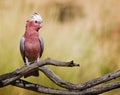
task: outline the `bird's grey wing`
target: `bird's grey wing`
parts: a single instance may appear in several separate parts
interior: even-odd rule
[[[24,44],[25,38],[22,36],[20,40],[20,52],[25,63],[25,59],[24,48]]]
[[[42,36],[39,35],[40,47],[41,47],[40,56],[41,57],[44,50],[44,42]]]

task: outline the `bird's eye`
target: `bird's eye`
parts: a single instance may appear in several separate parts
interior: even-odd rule
[[[38,23],[38,21],[35,21],[35,23]]]

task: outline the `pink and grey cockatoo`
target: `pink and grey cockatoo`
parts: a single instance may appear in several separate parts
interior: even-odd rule
[[[44,48],[44,43],[42,38],[39,34],[38,32],[39,30],[42,26],[43,20],[42,22],[42,17],[39,15],[41,14],[35,13],[31,16],[31,18],[27,20],[26,24],[26,28],[25,32],[20,41],[20,51],[23,59],[25,63],[25,65],[29,65],[34,62],[39,62],[39,59],[42,55]],[[27,77],[32,75],[33,76],[39,76],[39,74],[38,70],[34,70],[36,71],[31,72],[23,77]]]

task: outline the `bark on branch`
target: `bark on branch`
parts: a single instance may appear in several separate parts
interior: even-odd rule
[[[19,80],[14,81],[12,84],[12,85],[22,88],[33,91],[41,93],[49,94],[53,94],[57,95],[55,94],[62,95],[95,95],[100,94],[107,91],[115,89],[120,87],[120,81],[112,83],[106,84],[106,85],[94,88],[90,88],[85,90],[79,91],[81,90],[62,90],[51,88],[36,84],[32,83],[19,79]]]
[[[16,80],[20,78],[26,74],[31,72],[37,69],[39,68],[37,67],[41,67],[45,65],[49,65],[62,66],[68,67],[79,66],[79,64],[76,64],[72,61],[68,62],[64,62],[50,59],[51,58],[48,58],[44,60],[39,62],[40,63],[35,63],[28,66],[24,66],[19,69],[16,70],[10,73],[5,74],[0,76],[0,87],[6,86],[7,85]]]
[[[59,66],[70,67],[79,66],[79,64],[76,64],[72,61],[68,62],[64,62],[50,59],[50,58],[44,60],[39,62],[40,63],[35,63],[28,66],[24,66],[19,69],[16,70],[10,73],[5,74],[0,76],[0,87],[2,87],[6,86],[10,84],[14,86],[20,87],[26,89],[37,92],[49,94],[72,95],[93,95],[103,93],[113,89],[120,88],[120,81],[112,82],[111,83],[100,86],[97,86],[100,84],[109,81],[113,79],[118,78],[120,77],[120,70],[116,71],[113,72],[100,77],[95,79],[93,79],[83,83],[75,84],[68,82],[63,80],[59,77],[50,69],[46,66],[44,65],[50,65]],[[20,79],[21,77],[30,72],[35,70],[37,69],[41,71],[52,81],[59,86],[65,89],[63,90],[52,88],[46,87],[41,85],[28,82]],[[93,87],[96,86],[98,87]]]

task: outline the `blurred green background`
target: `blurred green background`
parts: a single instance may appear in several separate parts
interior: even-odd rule
[[[19,48],[19,44],[20,38],[24,33],[25,29],[26,20],[30,17],[32,13],[36,12],[40,13],[43,18],[44,26],[39,32],[43,37],[45,45],[44,54],[43,52],[42,60],[48,57],[58,60],[67,61],[73,60],[81,65],[81,67],[70,68],[58,67],[50,66],[51,69],[64,80],[74,83],[78,83],[86,81],[116,70],[120,69],[120,6],[120,1],[116,0],[0,0],[0,75],[14,70],[23,66],[23,61],[20,54]],[[40,95],[38,93],[11,86],[6,86],[8,87],[0,88],[0,95]],[[41,74],[39,78],[33,77],[28,78],[24,80],[26,80],[48,86],[50,87],[59,88],[47,78],[44,74],[40,73]],[[101,95],[118,95],[120,92],[120,88],[106,93]]]

